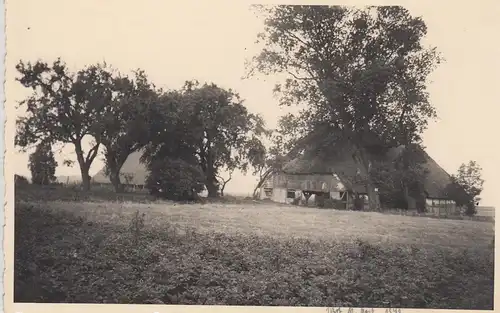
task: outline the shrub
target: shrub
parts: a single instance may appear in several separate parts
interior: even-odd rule
[[[82,201],[89,202],[118,201],[131,201],[139,203],[149,203],[156,200],[156,198],[145,193],[133,192],[135,193],[123,193],[117,194],[113,189],[94,185],[91,190],[87,191],[81,190],[81,185],[58,185],[44,186],[29,184],[22,188],[16,188],[15,193],[16,200],[19,200],[31,202],[62,201],[74,201],[78,202]]]
[[[345,205],[341,200],[328,198],[324,200],[324,207],[327,208],[332,208],[338,210],[345,210]]]
[[[317,207],[322,208],[326,207],[325,206],[325,201],[329,195],[330,194],[327,194],[319,193],[315,195],[315,200]]]
[[[151,194],[167,199],[178,201],[191,201],[198,200],[198,193],[202,191],[204,187],[204,177],[203,173],[199,167],[179,159],[167,159],[165,160],[153,160],[149,165],[150,170],[146,182],[146,187],[150,190]]]
[[[364,209],[364,205],[365,201],[362,197],[358,196],[356,197],[354,197],[352,205],[352,210],[358,211],[362,211]]]

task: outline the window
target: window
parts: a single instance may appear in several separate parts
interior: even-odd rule
[[[288,191],[287,189],[287,198],[289,198],[294,199],[295,197],[295,190],[293,190],[289,189]]]

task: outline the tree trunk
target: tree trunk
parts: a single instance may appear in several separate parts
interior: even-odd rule
[[[370,172],[371,166],[371,162],[367,153],[363,148],[358,148],[355,154],[355,158],[361,171],[361,173],[365,181],[366,190],[368,195],[368,201],[370,210],[376,211],[380,211],[381,209],[379,194],[375,190],[375,186],[371,177]]]
[[[224,181],[220,189],[220,193],[221,197],[224,197],[224,193],[225,187],[230,180],[232,179],[232,176],[231,173],[229,179]]]
[[[206,186],[208,193],[207,197],[211,198],[215,198],[218,197],[218,193],[219,189],[218,182],[214,173],[212,166],[209,164],[207,172],[206,182]]]
[[[364,209],[364,201],[357,192],[353,192],[353,210],[356,211],[363,211]]]
[[[268,177],[272,172],[272,169],[268,169],[261,177],[258,183],[254,189],[253,193],[253,197],[256,198],[257,198],[257,193],[258,189],[262,187],[262,186],[265,182]]]
[[[85,191],[89,191],[90,190],[91,178],[88,174],[88,169],[86,172],[86,176],[82,176],[83,179],[82,184],[83,188]],[[83,172],[82,175],[84,175]]]
[[[425,188],[422,183],[418,183],[417,187],[417,191],[415,195],[416,208],[419,213],[424,213],[426,210],[426,198],[425,191],[424,193]]]
[[[403,182],[403,184],[402,182],[404,196],[406,204],[406,209],[410,211],[418,209],[417,208],[417,206],[416,199],[411,195],[407,184]]]
[[[91,179],[89,175],[89,167],[83,156],[83,151],[81,146],[81,142],[77,142],[76,144],[75,142],[75,151],[77,156],[77,160],[79,164],[82,180],[82,186],[83,190],[87,191],[90,190],[90,181]]]
[[[370,209],[376,211],[381,211],[381,207],[380,202],[379,195],[375,190],[375,186],[370,182],[368,182],[367,185],[368,201]]]
[[[210,198],[214,198],[218,197],[218,189],[215,183],[211,180],[207,180],[207,181],[206,185],[208,194],[207,196]]]
[[[89,172],[90,166],[95,158],[97,154],[100,144],[100,142],[97,143],[90,149],[85,158],[84,157],[82,148],[81,143],[81,139],[79,140],[74,140],[73,143],[75,146],[75,151],[79,165],[82,178],[82,184],[83,190],[87,191],[90,190],[91,177],[89,176]]]
[[[206,161],[205,165],[202,165],[202,169],[204,170],[206,178],[206,183],[205,183],[208,193],[207,198],[214,198],[218,197],[218,193],[219,189],[218,182],[216,178],[216,171],[214,168],[214,159],[212,150],[209,147],[206,152]],[[207,145],[210,147],[210,140],[209,138]]]
[[[110,179],[111,182],[115,190],[115,192],[119,193],[124,191],[124,185],[121,183],[120,178],[119,171],[109,169],[110,171],[109,175]]]
[[[255,199],[259,198],[259,196],[257,192],[260,187],[261,187],[261,183],[259,182],[256,187],[255,187],[253,192],[252,197]]]
[[[109,151],[107,151],[105,157],[106,155],[106,166],[110,181],[112,184],[115,190],[115,192],[119,193],[124,191],[124,186],[121,182],[120,175],[120,171],[125,161],[121,160],[117,160],[116,155],[116,153],[113,153]]]

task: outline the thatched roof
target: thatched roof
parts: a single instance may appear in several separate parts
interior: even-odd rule
[[[336,154],[331,155],[326,159],[315,154],[306,152],[301,156],[294,159],[286,164],[283,168],[283,172],[287,174],[298,175],[314,174],[321,175],[332,175],[336,174],[340,177],[347,177],[352,178],[356,176],[358,168],[353,159],[349,155],[348,153]],[[366,193],[366,187],[363,185],[354,183],[352,187],[356,192],[362,193]],[[347,182],[341,179],[342,182],[345,186]]]
[[[428,157],[427,163],[425,165],[428,171],[428,174],[425,183],[425,189],[427,193],[429,198],[440,198],[447,199],[446,188],[451,182],[451,177],[437,162],[427,155]]]
[[[347,153],[340,153],[332,155],[326,159],[312,153],[306,153],[300,157],[296,158],[288,163],[283,168],[283,173],[299,175],[310,174],[327,174],[332,175],[337,173],[339,176],[354,177],[359,169],[351,156]],[[422,151],[426,160],[425,167],[428,171],[428,175],[424,184],[426,192],[429,198],[440,198],[445,199],[447,198],[445,190],[447,186],[451,181],[451,176],[424,151]],[[404,146],[391,149],[387,154],[387,161],[393,161],[403,151]],[[366,192],[365,185],[356,184],[352,187],[358,192]]]
[[[451,183],[451,177],[435,160],[431,158],[425,150],[421,149],[419,150],[423,155],[426,161],[424,167],[427,171],[426,179],[424,183],[425,192],[429,198],[444,199],[448,198],[446,191],[446,187]],[[402,146],[393,149],[388,152],[388,158],[393,160],[399,155],[400,155],[404,148],[404,146]]]
[[[121,180],[122,183],[127,183],[126,178],[127,176],[131,177],[129,184],[144,185],[148,172],[145,164],[141,163],[140,161],[143,151],[138,151],[129,155],[120,172]],[[92,179],[93,182],[98,183],[109,184],[110,180],[104,173],[104,169],[103,167]]]

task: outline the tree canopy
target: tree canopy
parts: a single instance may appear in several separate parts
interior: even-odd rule
[[[151,112],[154,116],[149,125],[148,142],[144,148],[144,152],[141,159],[147,166],[149,172],[146,183],[147,187],[152,191],[163,197],[174,200],[190,200],[203,189],[205,181],[204,174],[199,165],[199,161],[196,155],[196,148],[197,142],[191,134],[192,129],[190,124],[191,112],[185,104],[183,93],[178,90],[171,90],[161,94]]]
[[[40,61],[33,63],[20,61],[16,67],[20,75],[17,79],[23,86],[32,90],[32,94],[28,98],[21,102],[20,106],[26,108],[26,115],[16,119],[17,131],[14,144],[23,148],[27,148],[40,142],[63,143],[73,144],[81,172],[84,189],[90,188],[89,168],[97,155],[99,147],[101,143],[97,140],[88,152],[83,151],[82,143],[83,137],[94,134],[94,128],[98,125],[104,109],[111,101],[113,78],[105,63],[88,66],[74,73],[69,70],[64,62],[58,59],[51,64]]]
[[[257,192],[268,178],[274,173],[280,171],[286,163],[290,161],[300,153],[296,148],[306,125],[298,118],[290,113],[279,118],[277,128],[271,131],[266,131],[266,137],[269,138],[271,142],[269,146],[264,148],[259,154],[260,158],[256,160],[254,168],[254,175],[258,175],[258,182],[255,187],[252,195],[257,198]]]
[[[482,169],[477,162],[472,160],[467,163],[461,164],[456,174],[451,176],[452,180],[447,189],[448,195],[460,206],[465,206],[466,210],[465,214],[472,215],[476,214],[476,207],[481,199],[479,196],[483,189],[484,180],[482,179],[481,174]]]
[[[148,143],[148,138],[149,124],[154,117],[152,113],[153,107],[158,98],[159,93],[148,79],[144,71],[136,70],[134,79],[122,74],[118,74],[113,77],[113,85],[112,85],[114,96],[101,113],[101,118],[96,121],[96,125],[92,129],[92,134],[104,147],[104,156],[106,173],[109,177],[111,182],[114,186],[116,191],[122,191],[123,187],[120,178],[120,171],[125,162],[130,154],[143,148]]]
[[[261,117],[248,111],[239,95],[230,89],[224,89],[213,83],[200,84],[196,81],[188,81],[182,89],[166,91],[157,89],[142,70],[135,71],[133,77],[121,73],[106,64],[98,64],[87,66],[75,72],[70,71],[64,62],[59,59],[50,64],[40,61],[34,63],[20,61],[16,68],[21,76],[16,80],[34,92],[19,104],[25,108],[26,114],[17,120],[16,145],[25,149],[42,142],[69,144],[74,146],[84,188],[90,189],[89,170],[101,147],[105,161],[105,171],[117,191],[121,191],[120,170],[131,153],[144,149],[143,161],[147,163],[150,170],[157,170],[152,181],[158,181],[158,172],[173,177],[181,172],[181,168],[193,167],[192,174],[199,170],[202,174],[190,175],[194,179],[204,179],[203,184],[208,190],[210,196],[216,196],[227,183],[220,175],[224,170],[230,174],[237,169],[246,172],[249,168],[258,166],[265,152],[261,138],[267,131]],[[93,140],[90,150],[85,152],[82,143],[86,135]],[[160,162],[170,163],[179,173],[168,172]]]
[[[359,8],[340,6],[320,6],[281,5],[277,6],[257,6],[257,12],[265,18],[265,31],[258,37],[265,45],[261,52],[254,57],[249,68],[249,76],[259,72],[265,74],[283,73],[287,76],[286,82],[276,85],[275,91],[280,97],[280,105],[305,104],[306,108],[297,116],[309,126],[301,144],[329,154],[342,148],[350,150],[365,179],[372,209],[379,209],[380,205],[370,173],[372,167],[370,155],[380,153],[391,147],[421,141],[420,135],[427,125],[428,119],[435,117],[435,110],[429,102],[426,86],[429,75],[441,59],[435,48],[423,46],[422,41],[428,29],[421,18],[412,16],[409,11],[399,6],[386,6]]]
[[[191,115],[190,122],[190,133],[196,143],[196,153],[201,168],[205,175],[209,197],[215,197],[224,183],[219,175],[224,170],[230,173],[237,169],[246,172],[250,166],[257,166],[265,151],[261,138],[266,131],[263,119],[259,116],[251,113],[247,110],[238,94],[229,89],[224,89],[214,84],[205,84],[201,85],[195,81],[186,82],[183,92],[185,104],[189,109]]]

